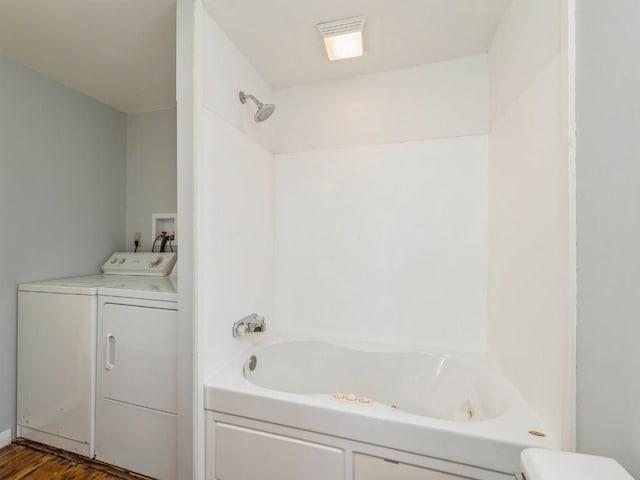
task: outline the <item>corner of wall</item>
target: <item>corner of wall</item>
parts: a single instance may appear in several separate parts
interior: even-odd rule
[[[271,102],[273,92],[270,86],[215,21],[206,7],[202,11],[198,73],[201,84],[197,106],[198,125],[195,187],[196,191],[196,242],[209,248],[198,248],[198,263],[218,268],[198,271],[198,289],[211,294],[199,296],[197,306],[198,340],[200,344],[199,366],[203,380],[245,348],[247,339],[233,339],[230,333],[233,322],[253,312],[271,317],[273,310],[273,152],[273,120],[258,123],[254,121],[255,103],[241,104],[237,95],[240,90],[250,93],[266,103]]]
[[[505,15],[495,34],[488,53],[489,59],[489,111],[491,128],[505,113],[508,108],[522,93],[552,57],[561,50],[561,17],[560,0],[514,0]]]
[[[572,286],[572,228],[572,175],[569,150],[567,107],[568,82],[564,74],[566,58],[563,54],[567,26],[562,0],[516,0],[508,12],[495,37],[489,53],[491,118],[491,132],[489,138],[489,354],[501,363],[506,373],[565,446],[571,449],[571,394],[571,346]]]
[[[178,369],[178,477],[186,479],[204,479],[204,473],[204,391],[199,369],[198,326],[196,321],[197,267],[197,240],[195,236],[195,216],[197,209],[194,187],[196,175],[195,164],[198,154],[196,141],[197,127],[199,48],[199,33],[202,5],[200,0],[178,0],[176,15],[176,143],[178,232],[182,232],[180,252],[178,259],[180,275],[179,294],[179,325],[177,335]]]
[[[125,244],[128,251],[133,249],[134,232],[141,232],[142,240],[139,251],[150,251],[153,242],[152,221],[152,214],[177,212],[176,184],[177,180],[176,107],[127,116],[127,145],[126,232]]]
[[[569,387],[566,395],[564,410],[566,414],[565,418],[563,443],[567,449],[574,451],[576,447],[577,384],[577,204],[576,133],[576,0],[562,0],[562,35],[561,50],[563,61],[563,77],[567,83],[566,97],[562,103],[566,106],[568,153],[569,185],[569,247],[570,251],[569,266],[569,301],[568,324],[569,352],[568,367]]]
[[[265,122],[254,122],[255,106],[250,100],[244,105],[240,103],[238,95],[241,90],[253,95],[265,103],[273,103],[274,92],[270,85],[261,75],[222,29],[208,10],[204,7],[202,15],[202,44],[200,73],[202,77],[202,86],[201,91],[202,99],[201,106],[211,111],[244,134],[271,152],[275,149],[275,135],[273,118]]]

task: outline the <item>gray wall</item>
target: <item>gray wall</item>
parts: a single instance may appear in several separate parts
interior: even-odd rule
[[[577,173],[578,267],[577,446],[579,451],[610,456],[619,460],[636,478],[640,478],[640,90],[640,2],[636,0],[577,0]]]
[[[127,250],[133,250],[134,232],[142,232],[140,250],[150,251],[152,244],[152,213],[176,213],[177,206],[176,184],[177,180],[176,169],[176,108],[128,116],[127,135],[126,247]]]
[[[125,219],[126,157],[126,115],[114,110],[42,76],[0,55],[0,228],[3,233],[0,257],[0,432],[15,425],[16,321],[16,287],[19,282],[53,277],[95,273],[111,252],[123,247]]]
[[[194,324],[195,286],[195,241],[194,204],[195,162],[197,152],[195,147],[196,89],[196,23],[199,23],[202,10],[192,1],[177,1],[177,58],[176,80],[177,118],[177,195],[180,215],[177,220],[180,245],[178,264],[180,273],[178,339],[177,345],[178,361],[178,475],[180,479],[204,478],[204,453],[203,382],[197,367],[196,329]]]

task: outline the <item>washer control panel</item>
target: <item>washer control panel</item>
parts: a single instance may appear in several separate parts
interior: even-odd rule
[[[137,253],[131,252],[114,252],[102,267],[103,274],[126,275],[159,276],[166,276],[170,274],[177,258],[176,253],[144,252]]]

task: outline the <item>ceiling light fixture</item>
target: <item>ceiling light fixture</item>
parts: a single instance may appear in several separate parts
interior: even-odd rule
[[[360,16],[317,24],[318,31],[323,38],[328,57],[330,61],[358,57],[363,55],[363,38],[362,34],[366,17]]]

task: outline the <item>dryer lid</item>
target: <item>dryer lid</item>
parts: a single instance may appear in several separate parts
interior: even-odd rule
[[[524,450],[521,455],[521,462],[523,470],[528,480],[634,480],[632,476],[616,461],[610,458],[575,453],[532,448]]]

